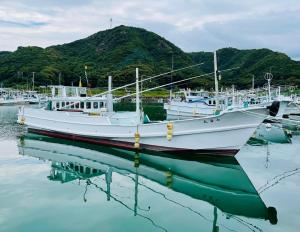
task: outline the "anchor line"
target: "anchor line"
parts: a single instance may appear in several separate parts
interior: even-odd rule
[[[283,180],[287,178],[300,173],[300,168],[297,168],[292,170],[284,172],[283,173],[276,176],[269,181],[267,181],[267,183],[259,188],[258,189],[259,193],[262,193],[278,184]]]
[[[250,230],[254,232],[256,232],[256,230],[260,231],[264,231],[259,227],[257,226],[252,224],[252,223],[246,221],[239,217],[232,215],[231,214],[231,218],[235,219],[238,222],[245,226]]]
[[[155,190],[148,186],[144,184],[140,183],[138,184],[157,194],[162,196],[164,199],[182,207],[189,210],[190,211],[198,215],[204,219],[205,220],[209,222],[213,222],[214,221],[206,217],[199,212],[195,210],[188,206],[184,205],[169,198],[163,193]],[[218,223],[219,226],[221,226],[226,229],[233,232],[237,232],[237,231],[226,226],[224,224]],[[127,176],[134,181],[134,178],[128,175]]]

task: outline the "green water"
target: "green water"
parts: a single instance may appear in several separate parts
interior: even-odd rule
[[[143,153],[137,154],[133,152],[38,136],[33,134],[27,134],[25,128],[15,123],[17,107],[0,107],[0,231],[10,232],[17,231],[130,231],[299,231],[300,197],[300,136],[294,136],[291,144],[272,144],[261,146],[246,145],[234,158],[221,158],[197,157],[186,154],[177,157],[159,153]]]

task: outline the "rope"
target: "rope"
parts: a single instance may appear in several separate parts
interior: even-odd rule
[[[270,180],[267,181],[267,183],[258,188],[259,193],[261,193],[278,184],[283,180],[287,178],[296,174],[300,173],[300,168],[295,168],[295,169],[283,172],[283,173],[277,175]]]

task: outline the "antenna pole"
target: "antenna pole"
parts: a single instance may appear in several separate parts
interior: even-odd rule
[[[268,93],[269,103],[271,100],[271,81],[273,77],[272,73],[270,72],[268,73],[266,73],[264,79],[265,77],[265,81],[266,79],[268,83]]]

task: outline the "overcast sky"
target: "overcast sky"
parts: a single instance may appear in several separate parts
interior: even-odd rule
[[[155,0],[149,1],[135,0],[12,0],[0,0],[0,50],[14,51],[19,46],[27,46],[32,45],[44,47],[51,45],[66,43],[83,38],[98,31],[109,28],[111,17],[113,21],[113,26],[124,25],[142,27],[159,34],[172,42],[185,51],[210,51],[224,47],[235,47],[240,49],[265,47],[274,50],[284,52],[295,59],[300,60],[300,0]]]

